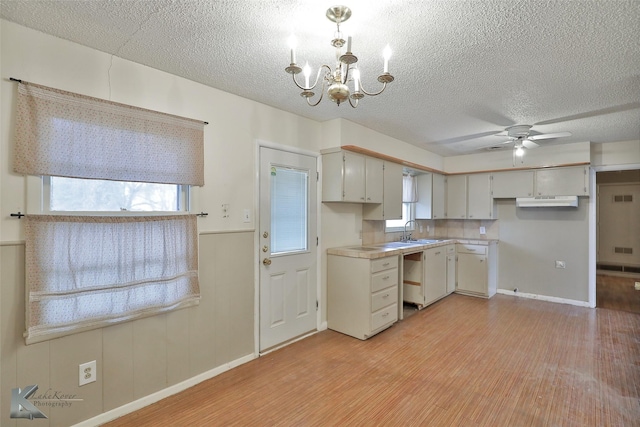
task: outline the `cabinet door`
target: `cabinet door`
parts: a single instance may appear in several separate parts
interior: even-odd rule
[[[416,219],[432,219],[432,198],[433,193],[432,189],[433,183],[433,174],[429,173],[426,173],[416,176],[418,195],[418,200],[415,206],[415,215]]]
[[[492,185],[492,194],[493,198],[508,198],[529,197],[533,197],[534,193],[534,171],[510,171],[508,172],[499,172],[493,174]]]
[[[465,219],[467,216],[467,175],[454,175],[447,178],[447,209],[446,216],[450,219]]]
[[[566,167],[564,168],[558,168],[537,170],[535,174],[536,196],[565,196],[588,195],[588,167]]]
[[[384,172],[384,164],[383,160],[371,157],[365,157],[365,174],[366,178],[365,181],[366,203],[383,203],[383,184],[384,180],[383,176]]]
[[[447,255],[447,274],[446,278],[447,284],[446,289],[447,295],[455,291],[456,281],[456,258],[455,252]]]
[[[480,174],[472,174],[468,176],[467,217],[469,219],[494,219],[493,204],[491,193],[491,175],[487,173],[482,173]]]
[[[444,175],[438,174],[433,174],[432,181],[432,219],[444,219],[446,216],[446,197],[447,181]]]
[[[424,282],[425,304],[429,304],[437,300],[446,295],[447,291],[447,280],[446,276],[447,270],[446,251],[445,247],[438,247],[425,250],[424,255],[425,262],[424,267]]]
[[[345,151],[343,154],[343,201],[348,202],[357,202],[361,203],[365,202],[365,177],[365,157],[349,152]]]
[[[363,219],[368,220],[377,220],[398,219],[402,219],[402,195],[403,191],[402,172],[402,165],[390,162],[384,162],[383,185],[383,202],[378,204],[372,203],[363,204]]]
[[[384,219],[402,219],[402,214],[403,182],[402,171],[403,167],[399,164],[390,162],[384,162],[384,177],[383,181],[384,187],[383,195],[384,215]]]
[[[457,253],[457,290],[471,292],[484,295],[488,294],[488,276],[487,259],[486,255],[466,253]]]

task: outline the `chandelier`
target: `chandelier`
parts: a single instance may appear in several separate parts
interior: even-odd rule
[[[337,30],[331,43],[336,49],[336,64],[334,69],[327,65],[322,65],[318,70],[314,83],[310,86],[311,69],[307,61],[303,69],[296,64],[296,44],[294,35],[290,38],[291,56],[291,64],[284,70],[291,75],[296,86],[302,90],[301,94],[310,106],[317,106],[321,101],[325,92],[325,86],[329,98],[338,105],[348,99],[349,104],[355,109],[358,105],[358,101],[365,96],[377,96],[385,90],[387,83],[393,82],[394,78],[388,71],[391,52],[388,44],[383,53],[384,60],[383,73],[376,78],[382,84],[382,88],[377,92],[367,92],[362,85],[357,64],[358,58],[351,52],[352,36],[347,37],[346,52],[342,53],[345,41],[340,30],[340,24],[348,20],[351,15],[351,10],[345,6],[333,6],[327,10],[326,15],[329,20],[336,23]],[[318,100],[312,103],[311,98],[315,95],[313,91],[318,85],[321,80],[322,86]],[[295,76],[302,72],[304,76],[304,85],[300,85]],[[351,82],[353,90],[348,87]]]

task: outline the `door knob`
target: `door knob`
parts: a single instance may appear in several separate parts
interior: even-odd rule
[[[263,238],[267,238],[269,235],[270,234],[266,231],[264,232],[263,233]]]
[[[265,258],[262,263],[266,266],[271,265],[271,261],[272,262],[269,258]]]
[[[266,246],[263,246],[262,250],[263,252],[267,252],[268,250],[268,246],[264,245]]]

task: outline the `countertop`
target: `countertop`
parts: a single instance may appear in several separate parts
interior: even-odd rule
[[[447,238],[435,238],[431,239],[422,239],[412,242],[390,242],[360,245],[353,245],[341,247],[327,248],[327,254],[357,258],[375,259],[395,255],[402,255],[421,251],[430,248],[448,245],[458,243],[466,244],[483,245],[497,244],[499,240],[485,239]]]

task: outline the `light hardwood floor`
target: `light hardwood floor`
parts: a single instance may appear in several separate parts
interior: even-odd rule
[[[452,295],[365,342],[328,330],[283,348],[113,422],[109,426],[471,426],[640,426],[640,314],[604,309],[590,309],[502,295],[487,300],[457,295]]]

